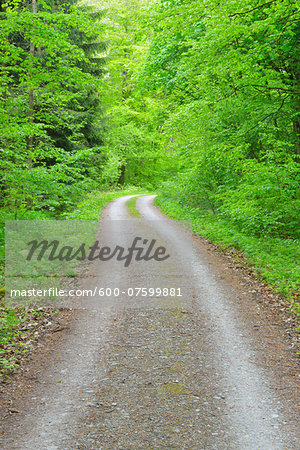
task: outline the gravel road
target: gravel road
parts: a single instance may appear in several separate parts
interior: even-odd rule
[[[262,305],[258,298],[250,294],[245,281],[229,267],[207,244],[180,225],[161,214],[153,205],[153,196],[143,196],[136,201],[140,217],[129,217],[126,204],[131,195],[112,202],[106,209],[98,230],[99,241],[113,248],[117,245],[128,247],[137,236],[147,246],[154,238],[156,247],[164,247],[169,257],[161,261],[132,261],[126,268],[123,261],[90,262],[79,282],[81,288],[119,288],[119,295],[82,297],[75,300],[73,317],[68,326],[40,357],[33,358],[30,369],[16,388],[13,406],[18,412],[6,415],[2,421],[1,449],[244,449],[262,450],[275,449],[300,449],[299,420],[299,374],[293,353],[276,317]],[[135,288],[144,288],[145,295],[135,295]],[[159,295],[157,289],[165,289],[166,295]]]

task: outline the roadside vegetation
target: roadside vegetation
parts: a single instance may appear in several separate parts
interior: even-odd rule
[[[158,196],[155,202],[165,214],[174,219],[181,221],[195,233],[215,244],[221,249],[228,251],[236,250],[234,253],[236,259],[248,264],[251,268],[253,273],[271,287],[278,293],[290,300],[291,310],[300,317],[299,293],[300,265],[300,246],[298,240],[287,239],[283,239],[276,237],[267,237],[261,238],[249,235],[241,231],[234,225],[210,212],[200,210],[181,204],[177,201],[163,196]]]

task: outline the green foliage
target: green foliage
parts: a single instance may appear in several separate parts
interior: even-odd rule
[[[156,95],[164,106],[163,138],[170,148],[177,172],[171,183],[164,185],[167,191],[173,190],[172,199],[177,191],[179,202],[204,210],[209,210],[230,222],[240,230],[256,236],[299,237],[299,134],[300,130],[299,113],[299,91],[300,71],[297,57],[299,26],[296,2],[287,0],[254,4],[252,0],[244,0],[238,3],[234,0],[219,3],[175,0],[171,1],[162,0],[153,5],[151,20],[154,32],[148,56],[139,74],[139,83],[146,93]]]
[[[197,208],[180,203],[172,197],[169,196],[170,190],[170,185],[156,200],[156,204],[160,207],[163,212],[175,219],[183,221],[186,224],[196,233],[216,244],[221,248],[227,250],[234,249],[238,250],[238,257],[243,256],[246,261],[252,266],[252,270],[260,277],[281,294],[290,299],[294,311],[300,313],[300,307],[296,297],[299,295],[300,259],[300,246],[298,240],[290,239],[282,239],[274,237],[269,237],[259,238],[250,236],[246,233],[242,233],[238,228],[219,218],[210,211],[201,211]]]
[[[260,164],[252,162],[252,165],[248,164],[242,178],[235,190],[229,190],[218,195],[222,202],[220,209],[221,213],[228,218],[243,231],[259,236],[300,237],[299,220],[300,198],[294,198],[297,188],[297,169],[294,164],[278,166],[269,164]]]
[[[98,179],[104,157],[100,150],[103,130],[101,106],[98,93],[103,71],[103,59],[99,53],[104,51],[104,45],[100,38],[103,33],[100,18],[86,8],[78,8],[73,0],[63,4],[54,1],[42,2],[38,0],[36,13],[32,10],[27,2],[9,2],[10,6],[0,10],[0,29],[2,57],[0,78],[1,82],[0,95],[0,117],[3,125],[0,132],[1,141],[0,154],[0,204],[22,216],[24,210],[41,210],[58,214],[72,206],[85,191],[90,190],[99,184]]]
[[[108,74],[103,85],[102,97],[104,105],[107,105],[106,114],[107,131],[102,149],[107,158],[103,166],[102,183],[109,185],[129,183],[141,184],[150,190],[157,183],[167,165],[167,149],[162,146],[162,134],[160,128],[162,116],[161,112],[163,105],[150,94],[141,93],[137,77],[138,72],[147,55],[152,30],[147,25],[149,14],[149,0],[131,0],[129,1],[115,1],[103,2],[107,9],[107,23],[108,55],[107,68]]]

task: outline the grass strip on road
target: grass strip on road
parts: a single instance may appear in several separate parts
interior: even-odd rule
[[[136,202],[139,196],[138,194],[138,196],[130,198],[127,202],[126,205],[128,209],[129,215],[132,217],[137,218],[141,217],[141,215],[137,209],[136,206]]]
[[[102,210],[108,203],[120,197],[128,195],[141,195],[146,192],[142,188],[134,187],[130,187],[121,191],[116,190],[116,191],[105,192],[101,191],[94,191],[87,195],[87,197],[81,202],[76,207],[72,212],[64,214],[62,218],[66,219],[77,220],[98,220]],[[136,197],[134,197],[131,206],[135,208]],[[126,203],[129,204],[130,200]]]

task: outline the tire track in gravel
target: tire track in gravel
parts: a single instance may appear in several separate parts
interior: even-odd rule
[[[173,287],[182,289],[182,297],[156,296],[137,297],[125,294],[118,297],[83,299],[85,309],[79,311],[73,326],[59,346],[49,356],[49,364],[38,374],[39,386],[24,396],[21,415],[8,421],[2,448],[13,449],[207,449],[300,449],[300,441],[297,431],[299,408],[296,373],[297,367],[278,328],[274,329],[265,314],[241,287],[239,278],[227,271],[225,276],[217,257],[209,256],[204,246],[186,230],[160,213],[152,204],[154,196],[139,197],[136,204],[142,218],[131,219],[126,211],[126,202],[130,197],[118,199],[109,206],[99,228],[99,238],[113,246],[121,240],[129,245],[136,236],[155,240],[169,251],[171,257],[163,262],[134,262],[127,268],[121,268],[116,261],[101,266],[91,265],[82,285],[91,287],[99,285],[118,286],[127,293],[130,288]]]

